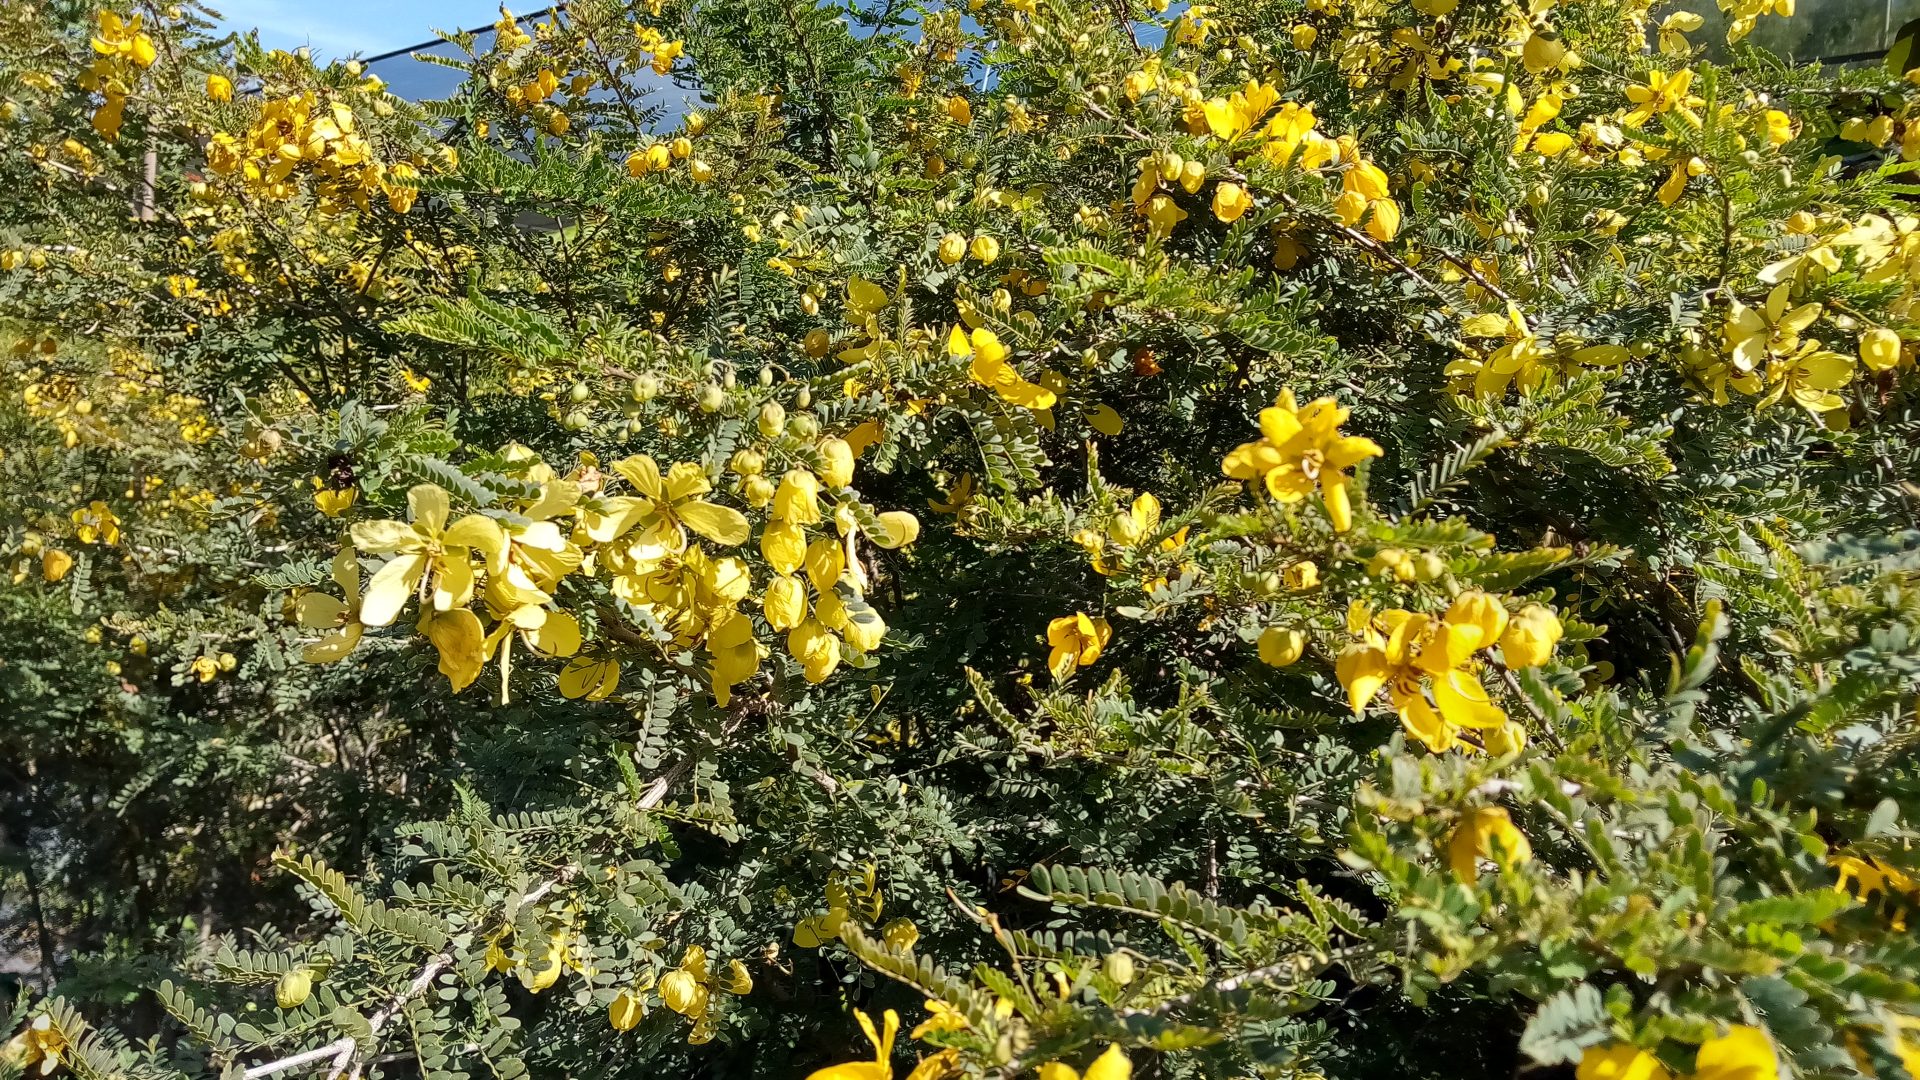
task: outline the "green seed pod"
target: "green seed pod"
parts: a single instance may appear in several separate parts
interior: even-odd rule
[[[765,387],[770,387],[774,381],[774,373],[772,367],[762,367],[758,374],[758,381],[760,386]]]
[[[577,382],[570,387],[569,396],[574,403],[585,403],[591,395],[590,389],[584,382]]]
[[[787,421],[787,432],[794,437],[809,441],[817,437],[819,432],[819,421],[810,414],[798,414]]]
[[[721,386],[710,384],[702,389],[698,401],[698,406],[701,411],[709,413],[717,412],[725,403],[726,397],[726,391]]]
[[[658,395],[660,388],[658,379],[649,373],[635,378],[632,385],[632,394],[635,400],[643,403],[651,401]]]
[[[1108,955],[1104,958],[1103,967],[1106,976],[1118,984],[1124,986],[1130,984],[1135,976],[1135,963],[1129,954],[1117,952]]]
[[[810,408],[811,402],[811,395],[810,388],[803,386],[798,389],[795,401],[796,407],[802,409]]]

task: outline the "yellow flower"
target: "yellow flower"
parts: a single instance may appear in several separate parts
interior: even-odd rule
[[[1488,753],[1497,756],[1505,756],[1518,753],[1526,747],[1528,736],[1525,727],[1510,720],[1499,727],[1485,731],[1482,737],[1484,748]]]
[[[1659,49],[1663,54],[1671,56],[1682,56],[1691,52],[1691,45],[1683,35],[1704,26],[1704,17],[1696,13],[1683,11],[1667,15],[1660,25],[1658,37]]]
[[[74,563],[72,556],[56,548],[46,550],[41,557],[41,569],[43,580],[49,583],[57,583],[67,575]]]
[[[1551,658],[1554,648],[1563,634],[1563,627],[1552,609],[1538,604],[1530,604],[1521,610],[1512,620],[1499,639],[1503,660],[1507,667],[1515,669],[1539,666]]]
[[[1147,202],[1145,213],[1150,225],[1150,231],[1155,237],[1164,238],[1182,221],[1190,216],[1166,195],[1155,194]]]
[[[431,596],[431,608],[439,613],[466,606],[474,591],[474,574],[470,559],[472,549],[497,550],[505,541],[499,525],[489,518],[473,513],[448,526],[450,501],[446,492],[433,484],[421,484],[408,491],[410,524],[390,519],[355,523],[350,532],[357,549],[373,553],[394,553],[396,557],[383,565],[370,582],[361,603],[360,621],[366,626],[389,626],[415,590],[425,584]]]
[[[1505,335],[1507,343],[1478,363],[1449,365],[1448,374],[1473,374],[1473,392],[1484,399],[1503,395],[1511,385],[1528,394],[1556,374],[1566,375],[1582,367],[1613,367],[1625,362],[1631,354],[1626,347],[1617,345],[1584,345],[1576,339],[1543,340],[1532,332],[1518,307],[1510,307],[1506,317],[1488,313],[1470,318],[1463,324],[1462,334],[1476,337]]]
[[[972,121],[972,112],[970,104],[967,99],[959,95],[952,95],[944,102],[944,111],[951,120],[960,125],[970,125]]]
[[[1584,1052],[1576,1070],[1576,1080],[1672,1080],[1670,1072],[1652,1055],[1629,1043],[1611,1043],[1603,1046],[1588,1047]]]
[[[1283,574],[1283,584],[1290,591],[1305,591],[1316,587],[1319,582],[1319,572],[1316,564],[1310,561],[1302,560],[1286,568]]]
[[[1041,1065],[1038,1074],[1039,1080],[1131,1080],[1132,1068],[1129,1060],[1117,1045],[1111,1045],[1082,1073],[1065,1064],[1058,1062],[1049,1062]]]
[[[1759,399],[1758,406],[1764,408],[1788,397],[1816,417],[1845,407],[1845,401],[1833,391],[1849,383],[1855,374],[1855,360],[1843,354],[1821,348],[1818,342],[1807,339],[1794,354],[1774,357],[1764,374],[1768,391]]]
[[[788,471],[783,477],[772,501],[772,514],[775,519],[797,525],[819,524],[822,519],[819,503],[819,481],[809,470],[797,468]]]
[[[1138,544],[1151,532],[1158,527],[1161,516],[1160,502],[1150,493],[1144,493],[1135,499],[1128,510],[1115,515],[1108,525],[1107,533],[1117,543],[1124,546],[1133,546]]]
[[[646,1014],[644,997],[630,990],[622,990],[609,1005],[609,1023],[617,1031],[625,1032],[634,1028]]]
[[[807,612],[806,590],[800,580],[789,575],[782,575],[774,578],[768,585],[763,603],[763,610],[770,628],[777,631],[789,631],[796,628],[805,620]]]
[[[219,73],[212,73],[207,76],[205,91],[208,98],[216,102],[227,102],[232,100],[233,94],[233,86],[231,80]]]
[[[808,618],[788,634],[788,650],[802,665],[804,677],[811,683],[817,684],[823,681],[837,668],[841,657],[839,640],[819,618]],[[828,598],[824,595],[820,598],[824,601]]]
[[[448,677],[455,693],[462,691],[475,680],[484,666],[489,651],[486,632],[477,615],[467,607],[457,606],[450,610],[440,611],[424,607],[417,628],[437,649],[439,656],[438,670]],[[513,624],[502,623],[503,629]]]
[[[1699,1048],[1691,1080],[1778,1080],[1780,1073],[1776,1051],[1765,1033],[1757,1028],[1745,1025],[1732,1025],[1726,1034],[1706,1041]]]
[[[739,511],[700,499],[713,488],[700,466],[690,462],[676,463],[663,477],[655,460],[641,453],[615,462],[612,469],[634,486],[644,501],[636,522],[642,529],[640,544],[655,546],[668,553],[685,549],[687,530],[725,546],[735,546],[745,541],[750,533],[747,519]]]
[[[1507,722],[1505,712],[1491,703],[1472,666],[1472,652],[1486,643],[1486,624],[1455,624],[1399,609],[1389,609],[1360,627],[1363,640],[1344,651],[1336,663],[1336,677],[1346,690],[1355,713],[1360,714],[1383,686],[1407,731],[1437,753],[1459,745],[1458,728],[1495,728]]]
[[[201,683],[211,682],[218,674],[218,665],[212,657],[202,655],[194,659],[190,666],[190,670]]]
[[[709,627],[706,645],[712,656],[711,686],[718,705],[724,707],[729,703],[731,687],[747,680],[757,673],[759,664],[758,644],[753,635],[751,618],[733,611],[725,615],[723,620]]]
[[[1216,188],[1212,203],[1212,209],[1217,219],[1227,224],[1239,219],[1252,206],[1251,199],[1245,189],[1239,185],[1231,182],[1222,182]]]
[[[698,981],[693,973],[683,967],[669,972],[660,979],[659,991],[663,1004],[674,1012],[696,1019],[704,1015],[710,999],[710,993],[707,987]]]
[[[855,456],[850,444],[844,440],[836,437],[829,437],[820,441],[816,449],[820,459],[817,471],[818,478],[829,488],[841,488],[850,484],[853,477]]]
[[[50,1017],[43,1013],[37,1016],[0,1048],[0,1058],[30,1074],[49,1075],[60,1067],[67,1048],[67,1042],[62,1032],[55,1028]]]
[[[1206,102],[1203,107],[1208,130],[1216,137],[1231,142],[1252,129],[1278,102],[1279,96],[1277,88],[1270,84],[1250,80],[1242,90],[1236,91],[1229,97],[1216,97]]]
[[[947,345],[948,354],[957,357],[972,357],[968,372],[973,381],[992,390],[1002,399],[1019,406],[1034,410],[1049,409],[1058,401],[1054,392],[1026,380],[1006,361],[1009,351],[992,331],[984,328],[974,330],[969,338],[957,323],[951,330]]]
[[[1266,141],[1261,150],[1263,156],[1272,164],[1310,170],[1321,168],[1333,161],[1336,143],[1315,131],[1316,118],[1310,107],[1287,101],[1269,120],[1262,133]]]
[[[76,509],[68,516],[75,527],[75,536],[82,543],[89,544],[98,543],[108,545],[117,544],[121,534],[120,520],[102,500],[94,500],[85,507]]]
[[[1532,853],[1529,841],[1511,821],[1506,811],[1498,807],[1481,807],[1468,812],[1456,827],[1447,844],[1447,857],[1450,868],[1458,879],[1471,883],[1478,879],[1478,859],[1489,858],[1502,868],[1508,868],[1531,861]]]
[[[1047,637],[1051,650],[1048,666],[1055,679],[1063,681],[1072,675],[1077,668],[1095,663],[1112,637],[1111,625],[1103,618],[1093,618],[1081,612],[1071,616],[1054,619],[1049,623]]]
[[[358,489],[353,487],[342,489],[322,486],[316,488],[313,498],[316,508],[325,516],[336,517],[357,502]]]
[[[964,473],[954,483],[940,500],[928,499],[929,507],[941,513],[957,514],[972,502],[975,482],[971,473]]]
[[[1791,141],[1795,135],[1792,121],[1789,115],[1779,110],[1769,109],[1762,114],[1768,143],[1776,147]]]
[[[942,263],[949,265],[957,264],[966,256],[968,245],[967,238],[957,233],[947,233],[941,240],[938,246],[938,256]]]
[[[910,1038],[918,1040],[931,1033],[950,1032],[964,1030],[969,1026],[966,1016],[957,1008],[944,1000],[931,998],[924,1002],[930,1016],[910,1032]]]
[[[1343,471],[1364,460],[1384,453],[1378,445],[1366,437],[1341,435],[1338,429],[1350,413],[1332,398],[1319,399],[1300,410],[1291,389],[1282,389],[1274,406],[1261,411],[1258,418],[1263,439],[1240,445],[1223,460],[1222,470],[1227,477],[1247,481],[1260,480],[1271,497],[1286,505],[1302,500],[1318,486],[1334,531],[1345,531],[1351,527],[1351,505],[1347,490],[1350,479]]]
[[[1263,662],[1274,667],[1286,667],[1298,661],[1303,654],[1306,641],[1304,634],[1295,628],[1267,627],[1260,635],[1257,644],[1258,655]]]
[[[620,674],[618,662],[611,659],[586,657],[573,658],[557,675],[557,686],[566,698],[593,701],[606,700],[618,686]]]
[[[302,595],[296,606],[296,619],[303,628],[330,631],[318,641],[308,645],[302,651],[302,659],[310,663],[328,663],[342,659],[355,648],[363,632],[358,610],[360,606],[359,565],[353,549],[347,546],[339,552],[330,568],[333,579],[341,587],[344,600],[317,591]]]
[[[875,1058],[871,1061],[857,1061],[829,1066],[809,1074],[806,1080],[892,1080],[891,1059],[900,1024],[896,1010],[888,1009],[883,1014],[882,1029],[877,1031],[866,1013],[855,1009],[854,1015],[864,1033],[875,1049]]]
[[[1897,366],[1901,358],[1902,344],[1899,334],[1887,328],[1875,327],[1863,333],[1859,342],[1858,351],[1861,362],[1870,370],[1877,372],[1890,370]]]
[[[1621,116],[1623,126],[1636,129],[1642,126],[1652,117],[1672,110],[1693,124],[1698,122],[1698,116],[1691,110],[1704,104],[1700,98],[1688,94],[1693,72],[1684,68],[1670,75],[1657,71],[1649,72],[1646,83],[1626,86],[1625,95],[1636,106]]]
[[[976,235],[972,240],[969,246],[969,252],[974,259],[984,264],[990,264],[998,259],[1000,252],[1000,244],[996,238],[986,235]]]

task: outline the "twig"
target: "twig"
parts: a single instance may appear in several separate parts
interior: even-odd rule
[[[346,1036],[320,1047],[248,1068],[243,1074],[244,1080],[258,1080],[322,1061],[332,1059],[327,1075],[328,1080],[341,1077],[358,1078],[361,1066],[356,1053],[361,1041],[352,1036]],[[425,992],[439,975],[454,964],[454,956],[439,952],[430,958],[404,990],[368,1019],[369,1043],[405,1005]],[[678,763],[651,783],[637,802],[640,809],[652,809],[663,801],[674,783],[691,769],[691,758]],[[570,867],[518,898],[518,906],[538,902],[574,875],[575,869]]]

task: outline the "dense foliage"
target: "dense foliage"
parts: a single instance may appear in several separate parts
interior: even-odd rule
[[[193,6],[18,0],[0,9],[0,948],[15,976],[0,1076],[897,1076],[1458,1077],[1549,1067],[1587,1079],[1920,1076],[1920,383],[1918,85],[1894,72],[1787,65],[1746,37],[1791,0],[1723,0],[1718,22],[1629,0],[1245,0],[1208,6],[1089,0],[821,5],[809,0],[591,0],[455,42],[465,81],[446,101],[406,103],[362,69],[212,36]]]

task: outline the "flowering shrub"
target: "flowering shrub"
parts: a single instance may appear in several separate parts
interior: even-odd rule
[[[820,1079],[1496,1076],[1549,1067],[1585,1080],[1920,1075],[1920,714],[1920,317],[1919,82],[1889,70],[1792,65],[1752,44],[1792,4],[1723,0],[1719,17],[1599,0],[1255,0],[1227,5],[1021,0],[835,7],[781,0],[604,0],[447,38],[464,81],[445,101],[404,102],[363,68],[211,37],[195,7],[26,1],[0,9],[0,695],[0,931],[17,968],[0,1076],[808,1076]]]

